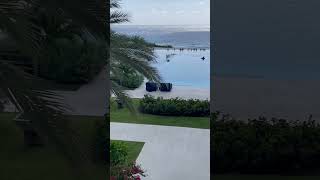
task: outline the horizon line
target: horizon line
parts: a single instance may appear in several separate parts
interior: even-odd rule
[[[119,25],[119,26],[124,25],[128,25],[143,26],[180,26],[195,25],[203,25],[210,26],[210,24],[112,24],[115,25]]]

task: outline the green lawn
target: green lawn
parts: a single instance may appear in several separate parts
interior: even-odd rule
[[[216,180],[319,180],[320,178],[319,176],[279,176],[261,175],[262,176],[256,175],[238,175],[240,176],[232,175],[216,175],[218,176],[213,176],[213,179]]]
[[[122,142],[127,146],[129,151],[128,152],[128,157],[127,161],[130,162],[135,162],[137,159],[144,145],[144,142],[140,142],[124,141],[113,140],[111,141],[118,142]]]
[[[136,111],[136,115],[133,115],[129,110],[125,108],[123,109],[119,109],[118,110],[117,105],[112,99],[111,104],[111,111],[110,118],[112,122],[132,123],[143,124],[163,125],[170,126],[189,127],[196,128],[209,129],[210,127],[210,121],[209,117],[186,117],[166,116],[162,116],[146,114],[139,113],[137,109]],[[133,99],[134,107],[138,109],[139,99]]]
[[[11,113],[0,113],[0,140],[1,144],[0,153],[0,167],[1,171],[0,175],[0,179],[7,180],[33,180],[37,179],[54,180],[78,180],[72,172],[71,166],[64,156],[53,147],[49,145],[43,147],[31,148],[26,148],[23,144],[23,132],[15,124],[12,120],[15,114]],[[88,146],[92,145],[93,136],[95,131],[95,124],[96,120],[101,120],[104,118],[92,117],[94,118],[72,116],[74,117],[71,118],[74,129],[81,135],[80,139],[84,146]],[[95,164],[91,171],[94,175],[91,179],[105,179],[107,175],[107,167],[102,164]]]

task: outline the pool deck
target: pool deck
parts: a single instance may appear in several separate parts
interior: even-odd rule
[[[125,92],[132,98],[143,98],[146,93],[155,97],[162,97],[165,99],[174,98],[178,97],[184,99],[195,99],[206,100],[210,100],[210,89],[208,88],[199,88],[188,86],[175,86],[173,83],[173,87],[171,91],[172,92],[162,92],[158,90],[159,91],[151,92],[147,92],[145,89],[145,81],[140,87],[134,90],[129,90]]]
[[[72,110],[68,111],[67,114],[74,115],[102,116],[104,116],[106,112],[106,103],[107,95],[106,90],[107,86],[107,80],[105,76],[106,73],[105,68],[93,81],[83,86],[79,89],[75,91],[52,91],[64,97],[64,101]],[[160,96],[166,99],[178,97],[184,99],[193,99],[210,100],[210,88],[204,89],[187,86],[176,86],[173,84],[172,92],[163,92],[159,91],[153,92],[147,92],[145,89],[145,81],[140,87],[134,90],[129,90],[125,92],[132,98],[143,98],[145,94],[149,94],[156,97]],[[15,112],[17,111],[15,107],[11,102],[6,107],[5,112]]]

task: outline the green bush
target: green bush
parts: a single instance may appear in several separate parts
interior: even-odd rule
[[[115,141],[111,141],[110,148],[110,163],[111,167],[125,165],[127,163],[128,153],[128,147],[122,142]]]
[[[116,77],[114,75],[111,79],[118,84],[123,87],[130,89],[135,89],[141,86],[142,82],[143,84],[144,77],[133,69],[134,68],[128,67],[130,66],[119,64],[121,65],[118,65],[114,68],[117,68],[117,73],[118,73]]]
[[[86,40],[75,35],[72,39],[62,38],[58,38],[54,40],[49,44],[46,56],[40,63],[40,68],[39,72],[41,77],[52,80],[62,83],[86,83],[93,79],[95,75],[101,71],[105,63],[105,59],[100,57],[104,57],[105,51],[102,44],[97,42]]]
[[[313,121],[296,122],[290,123],[283,119],[274,119],[268,120],[262,117],[252,120],[248,120],[247,122],[234,120],[225,115],[213,114],[212,118],[213,120],[212,126],[211,145],[214,171],[217,173],[281,173],[285,172],[290,173],[301,173],[314,170],[319,170],[320,154],[320,126]]]
[[[177,98],[169,99],[164,99],[161,97],[155,98],[151,96],[145,94],[144,98],[142,98],[140,102],[139,109],[142,113],[154,114],[155,115],[176,116],[196,116],[194,117],[209,116],[210,114],[210,104],[208,100],[203,100],[205,101],[194,99],[185,100]]]

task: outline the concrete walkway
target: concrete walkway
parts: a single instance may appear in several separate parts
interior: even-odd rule
[[[107,94],[107,87],[106,70],[104,69],[94,80],[89,83],[82,86],[76,91],[54,91],[63,96],[66,103],[67,104],[72,108],[72,110],[67,113],[73,115],[98,116],[104,116],[106,112],[107,104],[106,106]]]
[[[147,176],[144,180],[210,180],[210,130],[179,127],[148,125],[137,124],[117,123],[111,123],[111,140],[120,140],[146,142],[137,160],[137,164],[140,164],[146,171]]]
[[[53,91],[59,95],[63,96],[64,100],[63,100],[66,105],[69,106],[70,110],[67,110],[67,114],[73,115],[94,116],[104,116],[106,112],[107,104],[106,106],[107,94],[107,81],[106,76],[107,72],[104,68],[98,75],[97,77],[87,84],[81,86],[78,90],[74,91]],[[17,112],[16,107],[9,101],[5,106],[4,112]]]
[[[155,97],[162,97],[165,99],[175,98],[178,97],[184,99],[192,99],[209,100],[210,98],[210,89],[208,88],[198,88],[187,86],[177,86],[173,85],[171,92],[163,92],[159,91],[151,92],[147,92],[145,89],[145,83],[143,83],[140,87],[134,90],[129,90],[125,92],[131,97],[134,98],[143,98],[146,93]]]

